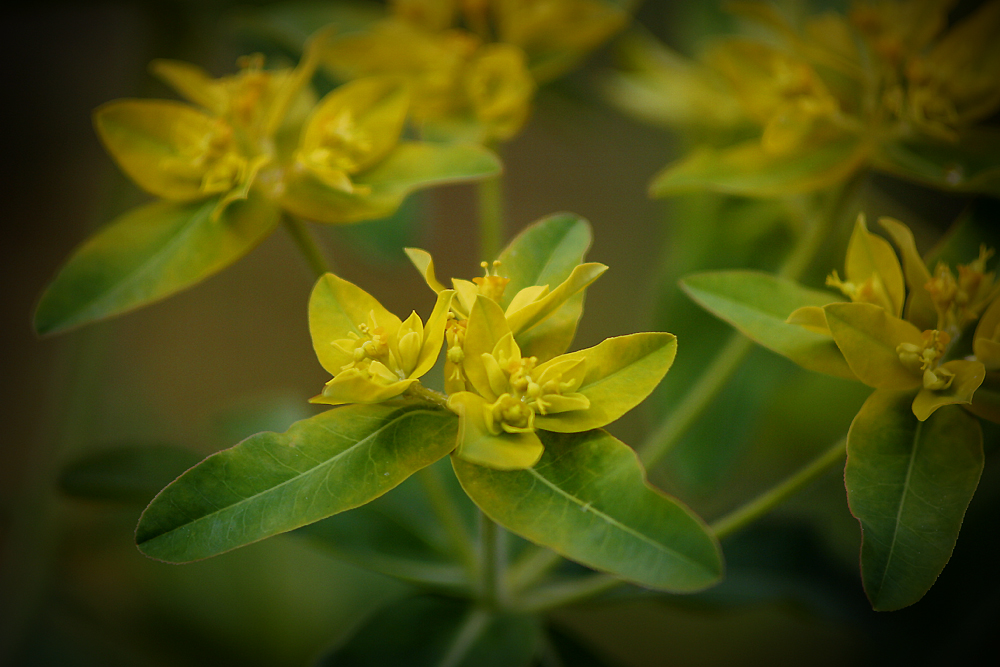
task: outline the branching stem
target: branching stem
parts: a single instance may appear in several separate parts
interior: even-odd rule
[[[282,217],[282,222],[312,271],[316,274],[317,278],[332,271],[332,267],[323,252],[320,246],[313,236],[304,222],[285,213]]]

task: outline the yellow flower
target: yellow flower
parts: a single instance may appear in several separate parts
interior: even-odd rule
[[[321,364],[333,377],[311,402],[333,405],[380,402],[401,395],[434,365],[441,348],[453,291],[444,291],[439,295],[433,311],[425,326],[415,311],[403,322],[362,289],[332,274],[326,274],[316,284],[309,302],[309,320],[314,349]]]

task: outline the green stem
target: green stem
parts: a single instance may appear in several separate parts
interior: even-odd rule
[[[557,553],[549,549],[532,545],[528,547],[508,570],[507,587],[513,593],[527,589],[537,583],[554,568],[562,562],[563,558]]]
[[[693,424],[704,412],[716,397],[753,347],[753,343],[739,332],[733,332],[712,362],[676,406],[638,449],[644,465],[649,469],[663,459],[673,448]],[[797,279],[807,269],[826,238],[829,230],[841,216],[847,204],[853,197],[864,176],[859,173],[849,181],[832,197],[831,204],[822,214],[806,221],[806,228],[796,241],[795,245],[778,270],[778,276],[789,279]]]
[[[319,245],[313,237],[305,223],[298,219],[286,214],[282,216],[283,223],[304,258],[317,277],[321,277],[326,273],[331,272],[332,268]]]
[[[499,527],[488,517],[480,511],[479,518],[480,531],[479,574],[480,579],[479,594],[480,601],[489,608],[496,608],[503,597],[498,589],[503,576],[498,576],[503,560],[499,552],[498,544],[499,536]]]
[[[503,208],[501,176],[497,175],[479,181],[477,187],[480,245],[479,249],[481,260],[486,261],[491,261],[499,255],[503,234]]]
[[[407,389],[406,394],[410,395],[433,404],[438,407],[443,408],[447,408],[448,397],[441,393],[428,388],[416,381]]]
[[[439,663],[439,667],[454,667],[462,663],[470,649],[486,628],[490,620],[489,611],[477,608],[470,611],[444,658]]]
[[[477,565],[476,554],[472,544],[472,537],[467,530],[458,509],[442,483],[437,471],[429,466],[420,470],[418,476],[434,512],[445,528],[450,544],[461,561],[470,581],[475,581],[477,573]]]
[[[567,582],[562,582],[537,589],[521,598],[515,606],[519,611],[537,613],[577,602],[612,589],[620,585],[627,583],[612,575],[606,574],[593,574]]]
[[[825,452],[781,483],[765,492],[756,498],[712,523],[711,528],[717,538],[721,539],[741,529],[763,516],[816,479],[820,475],[843,458],[846,452],[846,437],[839,440]]]

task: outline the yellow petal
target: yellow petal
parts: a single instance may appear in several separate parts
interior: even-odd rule
[[[537,324],[560,307],[571,297],[591,284],[606,271],[608,267],[599,263],[585,263],[577,266],[566,280],[542,298],[528,304],[516,311],[511,312],[509,307],[507,318],[511,330],[516,336]]]
[[[420,378],[433,367],[437,359],[444,340],[445,328],[447,324],[450,307],[453,302],[454,292],[450,290],[444,290],[439,293],[434,308],[423,329],[424,338],[418,362],[410,376]]]
[[[471,310],[465,335],[463,369],[469,381],[480,394],[494,398],[485,366],[481,355],[492,355],[497,343],[511,332],[501,307],[495,302],[483,296],[478,296]]]
[[[321,394],[310,399],[311,403],[331,405],[340,405],[350,403],[375,403],[391,399],[405,392],[417,380],[413,379],[401,380],[387,384],[373,380],[365,373],[356,369],[348,369],[340,373],[327,384]]]
[[[436,293],[440,293],[446,289],[437,279],[435,273],[433,258],[428,252],[418,248],[404,248],[404,251],[413,264],[421,274],[430,288]]]
[[[227,95],[223,86],[205,70],[195,65],[180,61],[165,59],[154,59],[149,66],[151,72],[173,88],[183,97],[217,115],[222,115],[226,111],[227,101]]]

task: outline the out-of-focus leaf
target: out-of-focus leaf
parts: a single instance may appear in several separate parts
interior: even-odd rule
[[[232,202],[216,220],[212,215],[218,199],[188,204],[160,201],[128,211],[81,245],[45,291],[36,310],[34,324],[40,334],[53,333],[125,312],[173,294],[218,272],[247,253],[273,231],[279,220],[279,210],[252,192],[248,200]]]
[[[872,157],[874,166],[899,177],[919,182],[936,188],[964,192],[972,192],[996,196],[1000,195],[1000,161],[996,158],[1000,151],[1000,132],[994,129],[979,128],[964,134],[957,143],[907,141],[882,144]]]
[[[553,434],[538,432],[546,448],[541,460],[531,470],[501,471],[483,467],[452,457],[453,466],[465,491],[490,518],[513,532],[579,562],[651,588],[676,592],[691,592],[709,587],[721,579],[723,567],[719,545],[704,523],[680,502],[649,486],[634,451],[605,432],[598,430],[577,434]]]
[[[472,145],[444,145],[419,142],[401,142],[383,161],[352,179],[357,189],[352,193],[330,187],[306,169],[290,176],[281,200],[281,205],[297,216],[323,223],[344,224],[383,218],[395,212],[407,195],[414,190],[444,183],[476,180],[497,174],[501,167],[498,158],[490,150]]]
[[[63,469],[59,478],[59,485],[62,492],[72,497],[90,500],[133,503],[145,503],[165,486],[200,461],[200,457],[191,450],[167,444],[122,446],[88,455],[73,462]]]
[[[392,489],[414,472],[438,460],[454,447],[456,418],[448,412],[427,409],[423,403],[396,402],[373,405],[353,405],[331,410],[294,424],[285,434],[260,433],[231,448],[213,455],[166,487],[142,514],[135,538],[139,547],[148,556],[170,562],[185,562],[209,557],[364,504]]]
[[[912,393],[877,390],[870,396],[852,424],[849,434],[845,482],[851,512],[860,522],[863,535],[861,567],[864,588],[875,610],[896,610],[914,603],[928,591],[950,558],[967,507],[978,484],[984,463],[982,432],[977,421],[957,406],[943,406],[922,423],[911,412]]]
[[[651,197],[662,197],[691,191],[704,190],[747,196],[768,197],[811,192],[834,184],[843,180],[859,167],[867,157],[867,149],[857,137],[852,136],[817,146],[810,146],[785,154],[773,154],[766,152],[758,140],[723,149],[699,148],[678,162],[669,165],[655,176],[650,186]]]
[[[734,326],[754,341],[810,370],[850,379],[856,379],[832,338],[785,321],[793,311],[806,306],[821,306],[838,301],[837,295],[805,288],[793,282],[763,273],[751,271],[721,271],[687,276],[681,282],[682,288],[701,306]]]
[[[474,607],[466,601],[424,595],[403,600],[378,612],[346,643],[328,652],[315,663],[316,667],[512,667],[527,667],[530,663],[540,636],[540,620],[533,615],[489,612]]]
[[[611,663],[575,637],[555,626],[550,625],[546,629],[546,637],[551,647],[564,667],[613,667],[619,663]],[[540,660],[533,664],[543,667],[552,663]]]
[[[300,53],[308,38],[321,28],[328,25],[335,25],[339,34],[365,29],[385,16],[385,7],[381,4],[359,0],[338,0],[338,2],[291,2],[273,3],[260,8],[255,8],[237,16],[236,27],[240,32],[277,43],[292,53]]]
[[[440,526],[434,519],[433,509],[428,503],[417,476],[412,476],[396,488],[371,502],[348,512],[344,512],[301,528],[295,533],[313,541],[337,557],[354,565],[420,584],[453,589],[467,585],[467,577]]]

